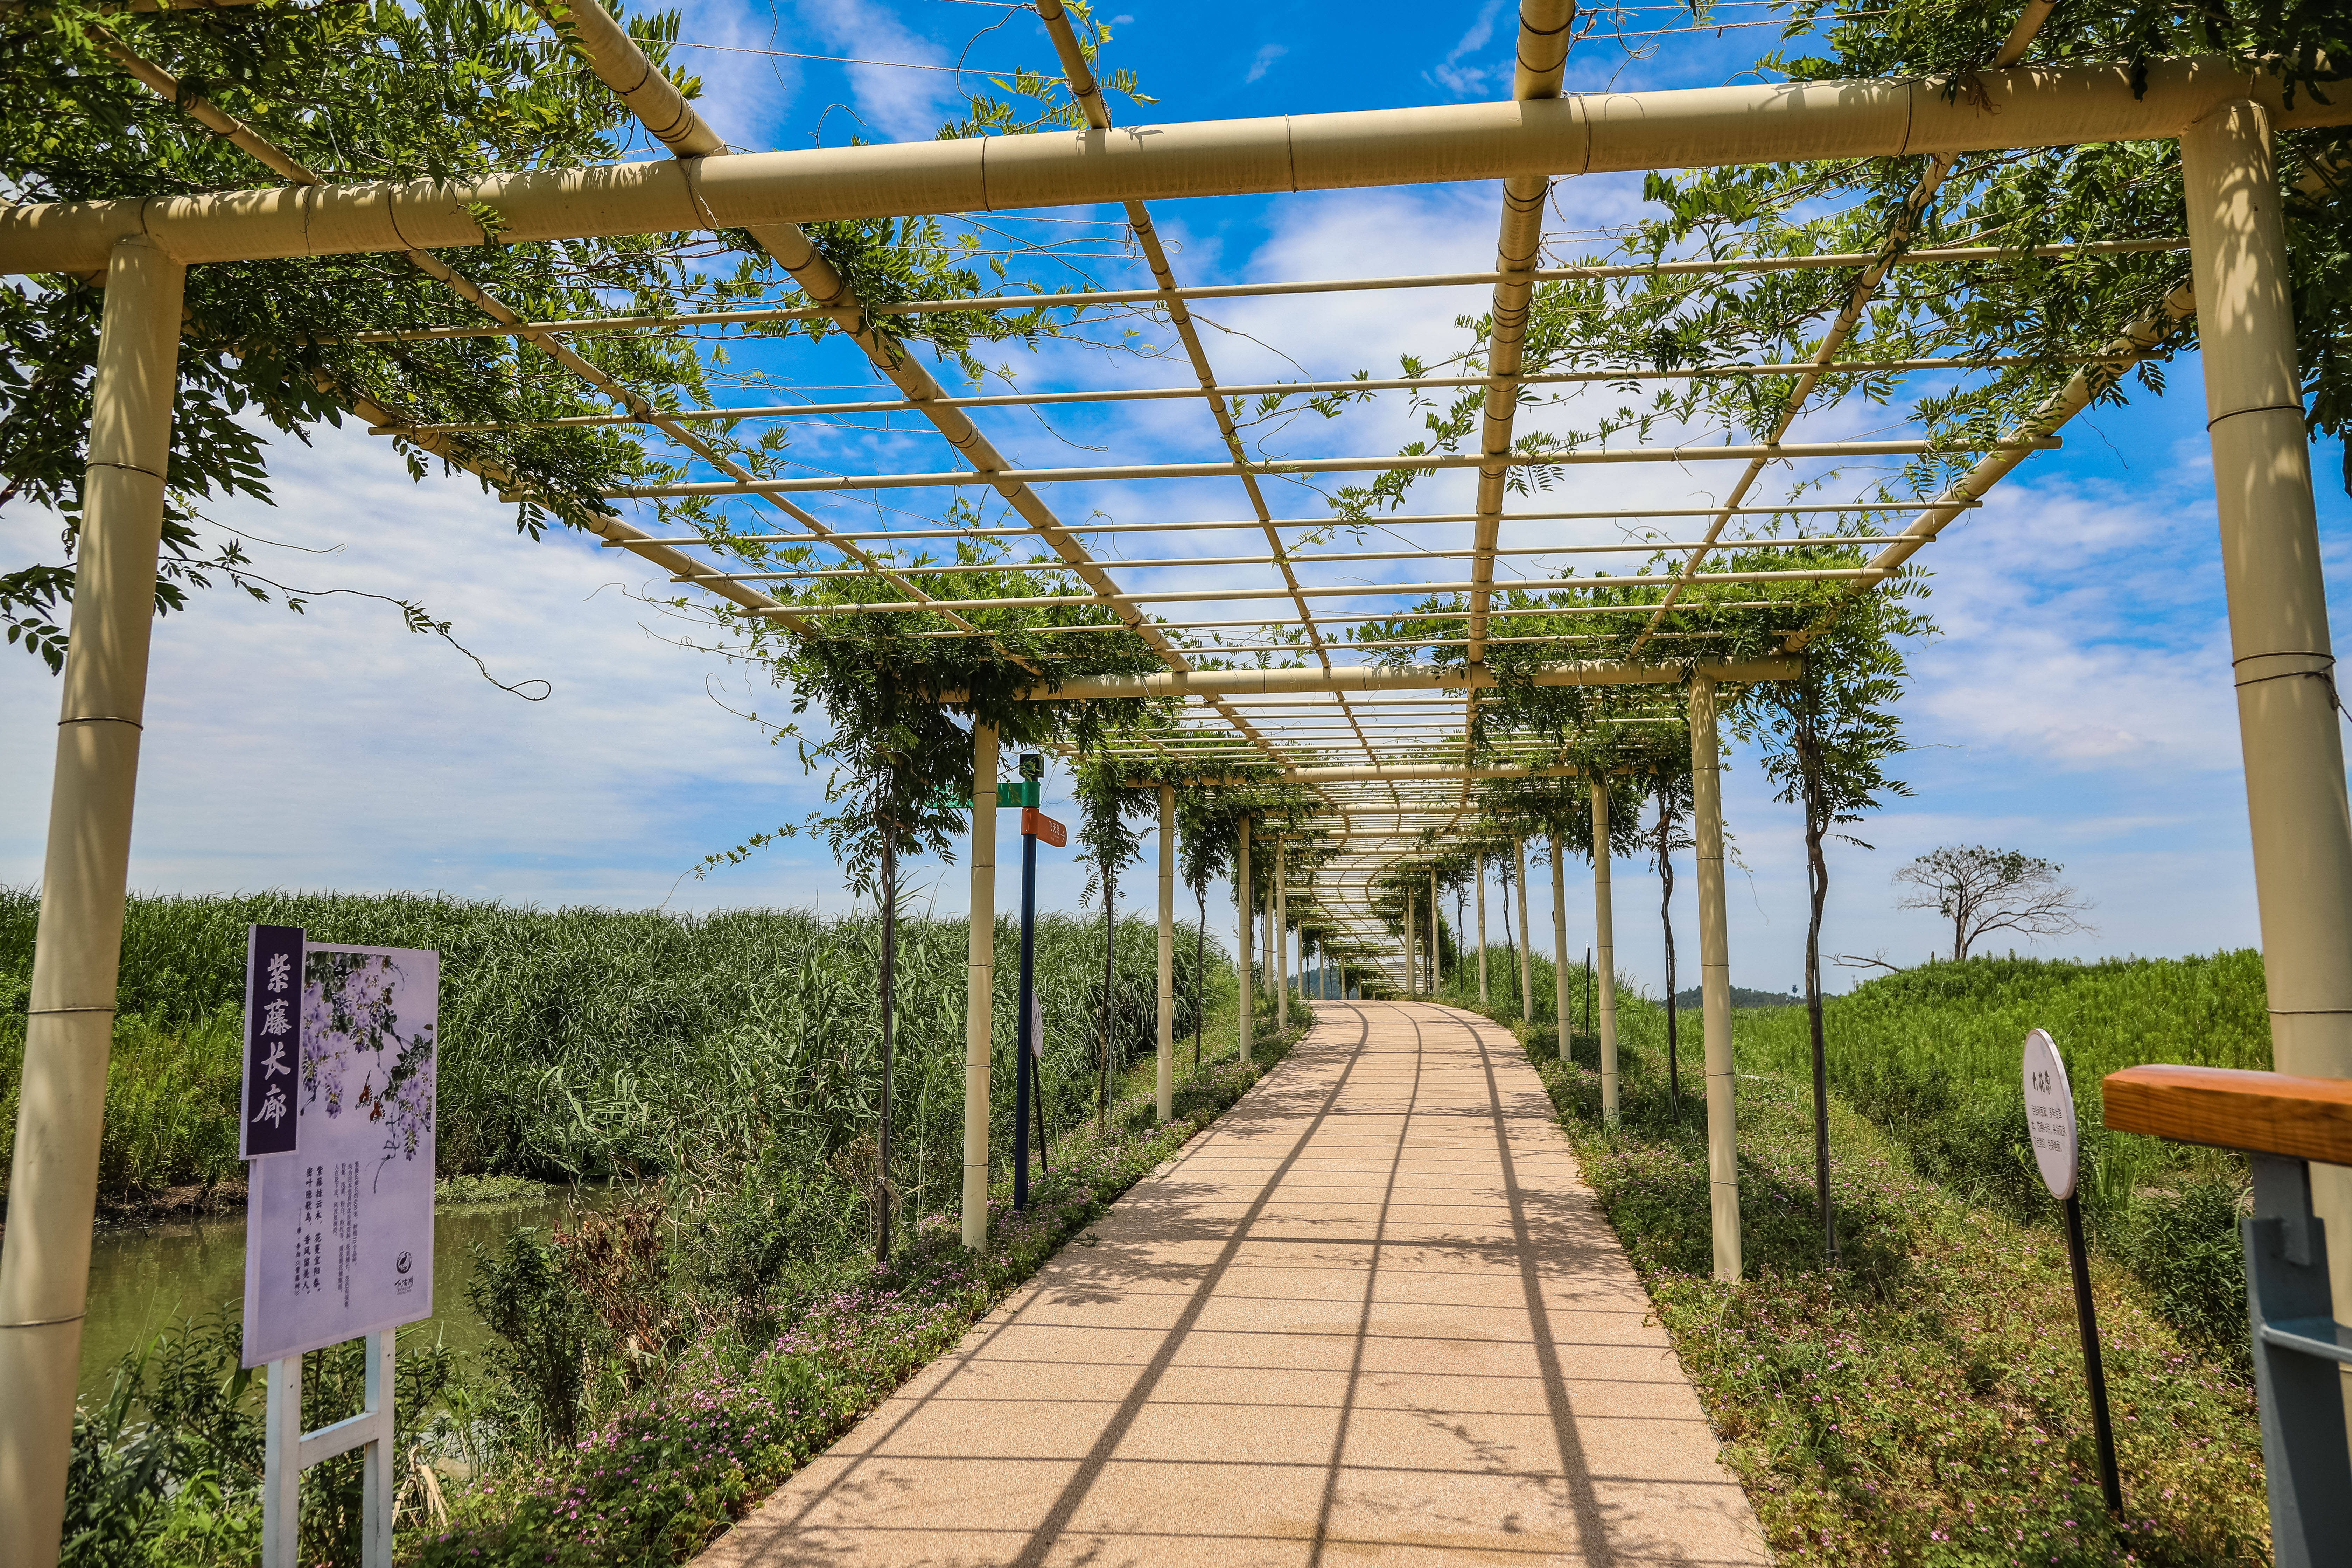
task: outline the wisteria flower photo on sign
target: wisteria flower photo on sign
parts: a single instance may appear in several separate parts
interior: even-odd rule
[[[306,954],[302,1010],[302,1087],[306,1106],[338,1120],[345,1113],[383,1129],[378,1170],[393,1160],[415,1161],[421,1146],[428,1149],[434,1107],[435,1023],[431,1005],[404,1032],[400,994],[405,980],[399,959],[392,952],[313,948]]]

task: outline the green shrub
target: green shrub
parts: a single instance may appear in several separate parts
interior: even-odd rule
[[[261,1412],[262,1372],[241,1368],[241,1327],[236,1312],[226,1310],[159,1333],[118,1362],[107,1398],[76,1409],[60,1568],[245,1568],[259,1557],[265,1436]],[[330,1568],[357,1568],[363,1524],[363,1454],[357,1449],[304,1471],[299,1517],[300,1562]],[[395,1356],[394,1449],[404,1468],[421,1435],[425,1416],[448,1388],[454,1369],[450,1352],[412,1332]],[[362,1413],[365,1400],[365,1344],[353,1341],[304,1356],[301,1420],[311,1431]]]
[[[585,1380],[591,1326],[587,1307],[558,1249],[538,1230],[528,1228],[514,1231],[496,1250],[476,1247],[474,1274],[465,1290],[469,1304],[498,1338],[482,1352],[485,1369],[512,1396],[500,1422],[512,1445],[539,1454],[570,1446],[577,1437]]]

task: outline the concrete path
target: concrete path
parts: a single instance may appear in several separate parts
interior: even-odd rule
[[[702,1556],[707,1568],[894,1565],[1267,1565],[1769,1563],[1757,1524],[1632,1269],[1583,1184],[1538,1081],[1507,1030],[1432,1004],[1322,1004],[1319,1024],[1286,1063],[1002,1308]]]

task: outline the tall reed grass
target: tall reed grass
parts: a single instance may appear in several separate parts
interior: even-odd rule
[[[102,1180],[111,1198],[215,1180],[234,1169],[237,1021],[248,923],[299,924],[320,941],[438,949],[443,958],[439,1152],[442,1173],[508,1173],[562,1180],[740,1166],[749,1157],[820,1172],[859,1158],[852,1146],[873,1131],[879,1102],[878,919],[759,909],[701,916],[579,908],[551,910],[431,895],[270,894],[235,897],[134,897],[128,905]],[[909,1210],[949,1204],[960,1184],[967,922],[903,914],[899,925],[895,1183]],[[1102,926],[1097,918],[1050,914],[1039,920],[1035,971],[1045,1022],[1045,1082],[1049,1129],[1072,1129],[1094,1110],[1101,1028]],[[0,889],[0,1162],[12,1139],[37,900],[26,889]],[[1116,931],[1113,1066],[1150,1053],[1155,1038],[1156,932],[1148,920],[1123,919]],[[1008,919],[997,930],[996,1075],[1010,1084],[1018,928]],[[1213,944],[1202,976],[1189,936],[1178,942],[1178,1036],[1191,1032],[1196,1001],[1231,971]],[[1010,1148],[1011,1095],[999,1096],[994,1149]]]

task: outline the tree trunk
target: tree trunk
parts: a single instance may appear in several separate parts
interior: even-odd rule
[[[1501,884],[1502,918],[1507,951],[1516,967],[1517,949],[1512,932],[1511,904],[1512,872],[1508,862],[1505,861],[1498,867],[1498,879]],[[1524,1018],[1526,1012],[1523,990],[1520,1015]]]
[[[1106,918],[1106,959],[1099,1058],[1098,1108],[1098,1128],[1108,1133],[1111,1070],[1112,1035],[1115,1014],[1115,868],[1108,853],[1103,859],[1103,885]]]
[[[1806,948],[1805,975],[1814,1098],[1817,1190],[1826,1263],[1834,1268],[1838,1256],[1831,1196],[1824,1018],[1820,983],[1820,934],[1828,885],[1825,858],[1822,852],[1822,827],[1816,811],[1809,809],[1806,831],[1811,902]]]
[[[1831,1190],[1824,1021],[1820,982],[1820,935],[1829,883],[1823,844],[1828,824],[1814,689],[1809,670],[1798,719],[1798,752],[1805,800],[1810,905],[1805,963],[1805,981],[1813,1084],[1817,1194],[1826,1265],[1835,1267],[1838,1258]]]
[[[1671,912],[1674,876],[1671,856],[1671,816],[1666,792],[1661,787],[1657,832],[1657,864],[1662,889],[1661,905],[1665,984],[1665,1014],[1668,1053],[1670,1112],[1678,1121],[1680,1114],[1675,944]]]
[[[1196,933],[1195,1014],[1196,1017],[1194,1068],[1196,1074],[1201,1068],[1205,1014],[1205,902],[1206,882],[1197,889],[1199,918]]]

